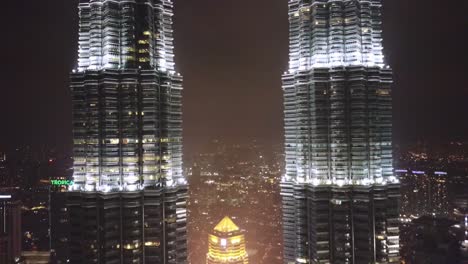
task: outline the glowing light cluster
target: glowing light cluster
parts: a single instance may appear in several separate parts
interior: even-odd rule
[[[115,1],[95,0],[93,1],[81,1],[79,6],[80,26],[79,30],[78,71],[108,69],[118,69],[132,67],[138,68],[153,67],[163,72],[174,72],[173,33],[172,25],[173,3],[167,0],[149,1]],[[150,17],[156,20],[149,23],[136,23],[135,17]]]
[[[133,192],[156,187],[173,187],[187,184],[182,172],[182,76],[175,72],[173,44],[173,2],[166,0],[117,1],[97,0],[82,0],[79,5],[79,40],[77,69],[72,70],[70,86],[73,98],[74,172],[73,177],[74,185],[69,190],[106,193],[117,191]]]
[[[360,185],[364,186],[373,185],[380,185],[395,184],[399,183],[399,179],[395,176],[390,176],[385,178],[381,177],[373,178],[375,179],[369,178],[359,179],[355,180],[343,179],[338,179],[334,178],[330,179],[308,178],[309,179],[299,178],[293,179],[283,175],[282,180],[284,182],[290,182],[292,181],[298,184],[312,184],[313,186],[326,185],[335,185],[341,187],[351,185]]]
[[[104,263],[187,263],[187,182],[182,172],[182,76],[174,71],[173,37],[173,3],[168,0],[79,0],[79,26],[77,67],[70,73],[70,85],[73,114],[73,185],[69,186],[66,194],[67,218],[67,234],[63,233],[69,243],[69,260],[86,258]]]
[[[282,77],[284,98],[286,173],[282,181],[292,181],[300,184],[314,182],[322,184],[328,181],[339,186],[350,184],[364,185],[397,182],[393,180],[392,155],[392,71],[384,62],[382,39],[382,0],[317,0],[313,1],[299,0],[289,0],[290,48],[289,70]]]
[[[397,263],[399,259],[399,231],[397,222],[399,183],[398,175],[393,170],[392,127],[392,71],[384,62],[382,43],[382,0],[289,0],[289,70],[282,75],[284,102],[285,145],[285,172],[281,184],[283,219],[284,263]]]
[[[248,264],[248,256],[246,250],[244,233],[229,217],[225,217],[215,227],[212,234],[210,234],[208,238],[209,246],[209,250],[207,256],[207,264],[226,264],[230,263],[235,264]]]
[[[345,0],[321,0],[317,1],[289,0],[290,41],[290,59],[289,66],[290,72],[314,68],[359,65],[384,67],[384,60],[382,42],[381,9],[381,1]]]

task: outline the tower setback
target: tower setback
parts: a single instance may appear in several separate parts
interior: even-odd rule
[[[289,0],[290,46],[289,70],[283,74],[286,171],[282,179],[284,245],[284,263],[399,263],[399,248],[398,209],[399,181],[393,172],[392,143],[392,104],[391,97],[392,71],[384,62],[382,41],[381,0]]]
[[[81,0],[79,4],[79,35],[77,67],[72,71],[70,84],[73,102],[73,134],[74,164],[73,183],[67,195],[67,204],[70,227],[69,233],[70,263],[187,263],[186,228],[186,213],[187,183],[182,171],[182,76],[175,71],[173,47],[173,32],[172,28],[173,4],[170,0]]]

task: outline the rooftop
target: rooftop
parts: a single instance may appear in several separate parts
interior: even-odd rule
[[[214,230],[219,232],[226,233],[237,231],[241,230],[240,229],[228,216],[226,216],[218,223],[214,229]]]

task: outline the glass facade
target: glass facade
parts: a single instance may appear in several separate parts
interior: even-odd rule
[[[73,183],[67,195],[67,203],[69,222],[70,263],[99,263],[187,263],[186,230],[186,213],[187,183],[182,171],[182,76],[175,72],[172,29],[173,3],[169,0],[79,0],[79,38],[77,67],[72,71],[70,85],[73,103],[73,128],[74,164]]]
[[[399,263],[398,197],[399,179],[393,173],[392,140],[392,102],[391,97],[392,71],[384,62],[382,41],[381,0],[289,0],[290,54],[289,69],[283,76],[286,170],[282,180],[284,240],[284,263]]]

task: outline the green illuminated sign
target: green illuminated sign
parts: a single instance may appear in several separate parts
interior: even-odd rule
[[[55,186],[60,186],[67,185],[65,186],[73,185],[73,181],[69,180],[51,180],[51,184]]]

